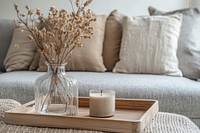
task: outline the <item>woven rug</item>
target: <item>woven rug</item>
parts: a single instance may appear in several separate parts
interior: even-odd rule
[[[198,127],[188,118],[184,116],[170,113],[167,113],[159,112],[156,116],[151,122],[145,129],[142,133],[200,133],[200,131]],[[46,128],[41,128],[24,126],[10,125],[5,124],[4,121],[4,111],[18,106],[21,104],[13,100],[4,100],[0,99],[0,133],[102,133],[104,132],[96,131],[78,130],[70,129],[66,129]]]

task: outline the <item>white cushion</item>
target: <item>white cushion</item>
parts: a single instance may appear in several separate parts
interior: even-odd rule
[[[176,54],[178,39],[180,33],[180,29],[182,20],[182,15],[173,15],[171,16],[164,16],[142,17],[126,17],[123,27],[123,34],[120,53],[120,61],[116,63],[115,67],[112,72],[136,73],[161,74],[165,75],[169,75],[182,76],[182,74],[178,67],[178,60]]]

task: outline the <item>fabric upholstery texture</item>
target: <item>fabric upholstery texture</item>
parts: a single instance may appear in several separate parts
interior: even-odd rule
[[[200,78],[200,33],[200,24],[199,26],[200,20],[200,9],[196,8],[192,8],[177,10],[169,12],[163,12],[156,9],[152,7],[149,7],[149,11],[150,15],[166,15],[177,14],[181,14],[183,15],[183,19],[182,23],[180,36],[179,38],[177,55],[180,63],[180,68],[183,73],[184,76],[192,79],[196,79]]]
[[[8,51],[6,57],[4,61],[4,65],[5,67],[7,72],[11,71],[22,70],[28,70],[30,66],[36,51],[36,47],[33,41],[30,41],[27,37],[29,34],[29,32],[27,31],[20,32],[20,29],[18,28],[16,29],[14,29],[12,41]]]
[[[135,74],[126,74],[106,72],[107,73],[89,72],[66,72],[78,80],[79,88],[79,96],[88,96],[89,90],[94,89],[113,89],[116,93],[116,97],[127,98],[156,99],[159,101],[160,111],[182,114],[191,118],[200,119],[200,100],[200,82],[199,82],[182,77],[178,77],[157,75]],[[37,77],[38,77],[45,73],[39,72],[23,71],[19,72],[13,72],[0,74],[0,98],[5,98],[14,99],[22,103],[28,102],[34,99],[34,83]]]
[[[123,15],[119,14],[120,13],[116,10],[115,10],[111,12],[107,19],[105,29],[104,47],[103,48],[103,58],[104,64],[108,71],[112,71],[117,61],[119,61],[119,54],[121,42],[122,37],[123,21]]]
[[[6,56],[6,54],[10,45],[12,38],[14,26],[13,21],[14,20],[0,19],[0,71],[5,71],[5,70],[3,66],[3,62]]]
[[[142,133],[196,133],[200,132],[199,128],[192,122],[191,121],[191,120],[184,116],[176,114],[168,113],[159,112],[156,116],[149,124]]]
[[[182,76],[182,74],[178,67],[178,61],[176,53],[179,34],[180,34],[180,30],[182,19],[182,15],[172,15],[170,16],[164,16],[142,17],[128,17],[124,20],[123,29],[123,34],[120,52],[120,61],[116,63],[115,68],[114,66],[113,72],[134,73],[139,73],[160,74],[167,75]]]
[[[103,49],[104,33],[105,29],[105,25],[107,17],[106,15],[98,15],[97,17],[97,21],[93,23],[94,29],[94,34],[91,39],[83,39],[83,43],[84,45],[83,47],[74,49],[74,50],[70,59],[69,60],[68,64],[66,66],[66,70],[74,70],[91,71],[95,71],[104,72],[106,69],[103,63],[103,55],[102,57]],[[46,71],[47,69],[47,67],[45,63],[45,59],[41,56],[40,58],[38,71]]]
[[[191,120],[184,116],[170,113],[167,113],[159,112],[155,117],[147,126],[142,133],[162,133],[166,132],[167,133],[171,132],[176,133],[196,133],[200,132],[199,128],[194,124]],[[9,125],[5,124],[3,119],[2,120],[0,119],[0,132],[19,132],[34,133],[42,132],[49,133],[61,133],[59,132],[66,133],[76,133],[74,132],[81,133],[100,133],[100,131],[77,130],[75,129],[66,129],[46,128],[42,128],[25,126]],[[7,99],[0,99],[0,118],[2,117],[3,118],[5,117],[4,111],[6,111],[15,107],[17,107],[21,104],[17,102],[16,101]]]

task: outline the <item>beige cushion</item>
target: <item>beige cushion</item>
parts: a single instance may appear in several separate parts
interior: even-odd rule
[[[116,10],[115,10],[111,12],[111,13],[108,17],[106,22],[105,35],[104,41],[103,56],[104,63],[108,71],[112,71],[117,61],[119,61],[119,55],[120,47],[122,36],[122,31],[123,15],[119,14],[120,13]]]
[[[37,52],[35,54],[31,64],[29,68],[30,71],[37,70],[37,69],[39,66],[40,53],[37,49]]]
[[[93,23],[94,27],[94,34],[92,37],[92,39],[83,39],[84,46],[80,48],[76,48],[73,52],[73,53],[66,67],[66,70],[72,70],[91,71],[97,71],[102,72],[106,70],[106,69],[103,63],[103,58],[102,54],[103,50],[103,43],[104,39],[105,23],[107,18],[108,17],[104,15],[101,15],[97,16],[97,21]],[[39,66],[38,71],[46,71],[47,69],[46,64],[45,66],[45,61],[44,57],[41,57],[39,62]]]
[[[13,35],[12,41],[8,51],[6,57],[4,61],[4,66],[7,72],[8,71],[23,70],[27,70],[29,67],[31,63],[36,50],[36,47],[33,41],[30,41],[27,37],[28,34],[29,36],[29,32],[28,31],[20,32],[20,29],[18,28],[14,30]]]
[[[136,73],[159,74],[169,75],[182,76],[182,74],[178,67],[178,60],[176,54],[178,38],[180,33],[180,29],[182,20],[182,15],[173,15],[171,16],[165,16],[143,17],[126,17],[123,27],[123,34],[121,47],[120,54],[120,61],[116,65],[113,72]]]

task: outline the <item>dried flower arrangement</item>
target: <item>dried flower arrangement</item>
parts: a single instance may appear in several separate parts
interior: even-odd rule
[[[82,38],[90,38],[93,34],[93,29],[92,22],[96,21],[96,17],[92,14],[91,10],[86,8],[93,0],[74,0],[75,2],[74,4],[72,0],[70,0],[72,10],[73,11],[69,12],[64,9],[58,10],[54,7],[51,7],[47,18],[46,19],[39,9],[36,9],[36,11],[31,10],[29,6],[25,6],[27,12],[26,14],[20,13],[18,4],[14,5],[19,21],[15,21],[16,28],[20,28],[22,32],[27,29],[30,33],[28,36],[29,39],[36,42],[37,47],[48,63],[50,69],[50,73],[40,77],[36,80],[35,87],[35,104],[36,112],[40,113],[42,112],[47,113],[52,111],[50,110],[60,110],[57,112],[67,115],[76,115],[78,106],[78,94],[76,86],[76,81],[71,78],[67,77],[64,71],[62,65],[66,63],[71,56],[73,50],[77,47],[83,47]],[[37,20],[39,20],[39,23],[45,26],[39,30],[35,24]],[[46,93],[45,90],[49,90]],[[36,15],[38,19],[35,18]]]
[[[82,38],[90,38],[93,34],[93,29],[92,22],[97,20],[93,14],[92,14],[91,10],[86,8],[93,0],[76,0],[74,5],[72,0],[70,0],[72,11],[70,12],[64,9],[58,10],[54,7],[50,7],[49,13],[46,19],[38,8],[34,13],[27,4],[25,7],[28,13],[20,13],[19,6],[15,3],[14,5],[19,21],[15,21],[16,28],[21,28],[21,31],[28,30],[30,34],[28,38],[35,41],[37,47],[48,62],[52,64],[61,64],[67,62],[71,55],[73,50],[77,47],[81,47],[83,46],[82,42]],[[41,29],[38,29],[35,23],[39,20],[40,25],[41,24],[45,26]],[[38,19],[35,19],[36,15]],[[76,7],[73,6],[76,5]]]

